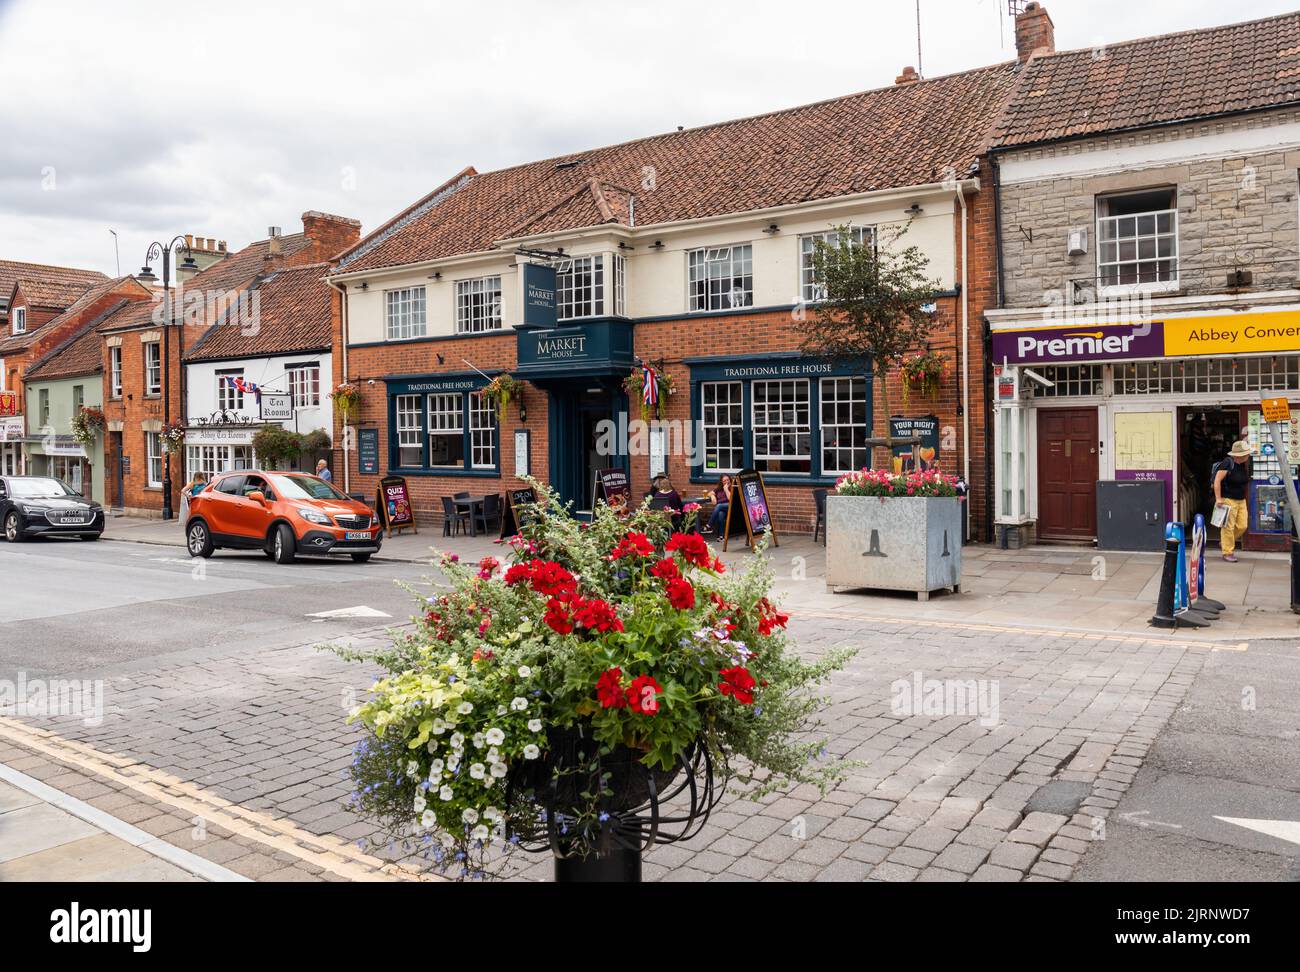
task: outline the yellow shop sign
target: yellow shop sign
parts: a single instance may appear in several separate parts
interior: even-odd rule
[[[1163,319],[1165,355],[1169,357],[1295,351],[1300,351],[1300,310],[1287,310],[1223,314]]]

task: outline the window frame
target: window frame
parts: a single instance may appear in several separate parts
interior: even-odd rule
[[[559,261],[556,270],[556,322],[582,320],[600,317],[605,315],[606,266],[603,253],[575,256]],[[590,264],[588,284],[580,288],[574,283],[578,263]],[[572,308],[582,307],[589,312],[580,314],[564,314],[566,306]],[[588,293],[587,297],[580,302],[576,297],[579,292]],[[562,277],[570,279],[567,285]]]
[[[123,389],[122,358],[122,345],[115,345],[109,347],[110,361],[110,371],[109,376],[110,390],[110,399],[122,399]]]
[[[404,341],[428,337],[427,288],[423,285],[413,285],[406,287],[393,288],[384,291],[385,341]],[[394,325],[395,311],[398,319],[396,329]],[[401,321],[401,315],[405,311],[406,321]],[[395,333],[398,329],[407,333]]]
[[[291,407],[295,410],[321,407],[320,372],[320,362],[289,363],[285,367],[286,384],[291,400]],[[299,385],[305,386],[306,401],[300,400]]]
[[[162,350],[160,341],[143,342],[143,371],[145,382],[145,391],[146,397],[161,397],[162,391]],[[157,383],[153,381],[153,371],[157,372]],[[150,359],[156,357],[156,362]]]
[[[712,475],[736,474],[745,468],[746,443],[745,424],[745,382],[738,380],[704,380],[700,384],[700,411],[699,415],[700,429],[704,436],[703,457],[700,468]],[[739,438],[723,447],[720,443],[712,448],[720,454],[725,450],[733,459],[738,449],[741,464],[734,466],[724,466],[720,464],[714,467],[708,465],[710,450],[709,431],[724,432]],[[729,413],[732,408],[739,408],[740,424],[709,422],[708,408],[714,410],[713,417],[717,419],[717,410],[726,409]],[[734,391],[736,397],[725,402],[706,402],[707,390],[727,387],[729,396]]]
[[[425,435],[426,441],[425,464],[431,468],[440,469],[466,469],[465,441],[466,433],[466,405],[464,392],[430,392],[425,395]],[[434,463],[434,438],[442,439],[459,440],[460,461],[456,463]],[[438,423],[435,428],[435,416]],[[435,410],[435,399],[438,405]]]
[[[25,334],[27,330],[26,305],[13,308],[13,325],[11,331],[14,336]]]
[[[699,247],[686,252],[687,270],[686,277],[688,313],[701,313],[739,311],[755,306],[753,243],[738,243],[719,246]],[[715,277],[710,271],[709,266],[721,263],[721,256],[711,258],[709,254],[722,254],[725,250],[729,273]],[[742,303],[729,302],[734,291],[734,283],[737,279],[749,281],[747,289],[742,288]],[[725,291],[719,289],[715,295],[709,285],[715,279],[719,281],[732,280],[732,289]],[[742,269],[747,267],[747,273],[737,273],[737,250],[747,251],[745,256],[738,261]],[[712,306],[712,301],[715,296],[719,299],[719,306]],[[697,278],[697,269],[702,270],[703,278]]]
[[[1150,188],[1098,194],[1094,197],[1094,230],[1096,243],[1095,280],[1099,293],[1109,295],[1138,292],[1164,292],[1177,290],[1180,286],[1180,248],[1177,187],[1158,186]],[[1167,209],[1144,210],[1140,212],[1110,215],[1107,207],[1113,200],[1168,192],[1170,205]],[[1153,265],[1158,276],[1161,264],[1168,262],[1172,268],[1172,275],[1167,279],[1141,279],[1144,265]],[[1120,248],[1127,243],[1132,244],[1137,254],[1130,260],[1119,260]],[[1134,220],[1134,232],[1131,236],[1119,234],[1120,220]],[[1141,219],[1154,217],[1154,233],[1139,233]],[[1155,255],[1147,258],[1140,255],[1144,240],[1154,242]],[[1126,282],[1120,281],[1125,267],[1134,267],[1137,280]],[[1161,240],[1171,240],[1171,252],[1163,257],[1159,253]],[[1115,246],[1116,258],[1113,262],[1103,258],[1107,246]],[[1103,235],[1103,227],[1114,223],[1115,235],[1109,238]],[[1159,228],[1162,215],[1169,217],[1169,229],[1162,233]],[[1114,268],[1115,282],[1106,282],[1106,268]]]
[[[466,477],[501,477],[501,431],[494,406],[484,393],[486,383],[470,388],[431,389],[417,380],[391,389],[389,395],[388,469],[391,474]],[[450,438],[459,437],[459,448],[452,446],[445,450],[449,455],[459,452],[460,462],[453,465],[433,463],[435,438]],[[412,454],[403,457],[403,439]]]
[[[870,393],[865,376],[844,375],[821,377],[818,381],[818,416],[819,462],[822,475],[838,477],[865,468],[869,462],[871,449],[865,444],[869,434],[866,424],[866,417],[869,413],[868,400]],[[855,443],[845,446],[827,443],[827,430],[849,429],[851,433],[862,432],[862,443],[860,447]],[[827,465],[827,452],[842,453],[847,451],[851,455],[862,451],[862,464],[850,463],[848,468]],[[846,405],[850,412],[850,422],[833,421],[827,424],[825,417],[828,404],[834,407]],[[863,406],[864,420],[860,423],[852,421],[852,411],[860,400]],[[838,389],[842,383],[848,383],[850,390],[849,397],[843,400],[838,396]],[[827,392],[828,385],[836,389],[837,394],[828,399]],[[862,397],[858,399],[854,386],[861,382]]]
[[[751,405],[750,416],[751,466],[761,473],[811,477],[814,466],[814,453],[812,444],[813,420],[813,400],[811,379],[805,377],[753,379],[750,386]],[[796,412],[793,424],[781,420],[764,422],[761,427],[757,419],[760,406],[756,392],[757,387],[777,385],[782,394],[788,385],[795,390],[802,388],[804,392],[802,405],[797,396],[791,406]],[[797,442],[806,431],[808,446],[806,455],[798,453],[772,453],[770,446],[772,436],[793,437]],[[761,469],[759,464],[785,460],[799,462],[807,459],[808,471]],[[768,447],[763,455],[759,455],[758,442],[760,433],[768,437]],[[762,407],[766,413],[770,413],[773,399],[765,397]],[[801,408],[806,412],[806,424],[800,426],[797,414]],[[778,416],[788,407],[778,398]]]
[[[830,238],[835,237],[837,246],[840,233],[835,229],[829,229],[824,231],[801,234],[798,239],[799,251],[797,265],[799,299],[805,303],[818,303],[826,299],[824,288],[813,280],[814,267],[811,261],[815,251],[815,245],[810,245],[805,249],[805,244],[820,239],[830,243]],[[878,237],[875,225],[859,224],[849,224],[846,230],[858,236],[857,243],[862,244],[869,237],[873,249],[878,246]]]
[[[453,293],[455,308],[455,330],[457,334],[479,334],[504,329],[502,275],[496,274],[456,280]]]
[[[150,488],[161,488],[163,476],[163,453],[161,443],[161,432],[144,432],[145,440],[146,468],[146,485]],[[154,476],[154,468],[156,462],[158,474],[156,480]]]
[[[214,375],[217,387],[216,402],[218,411],[225,412],[242,412],[244,408],[244,393],[240,390],[226,384],[224,378],[229,377],[244,378],[244,369],[222,369],[214,371]],[[229,405],[223,403],[229,401]]]

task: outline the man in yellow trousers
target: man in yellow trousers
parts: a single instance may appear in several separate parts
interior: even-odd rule
[[[1235,542],[1244,536],[1248,527],[1247,491],[1249,487],[1249,462],[1252,452],[1248,441],[1242,440],[1233,443],[1226,459],[1217,465],[1213,483],[1216,506],[1227,507],[1226,517],[1220,527],[1220,543],[1224,561],[1236,563]]]

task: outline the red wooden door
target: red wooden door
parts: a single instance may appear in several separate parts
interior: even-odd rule
[[[1098,417],[1096,408],[1044,409],[1038,411],[1038,536],[1045,539],[1090,540],[1096,537],[1096,485],[1098,478]]]

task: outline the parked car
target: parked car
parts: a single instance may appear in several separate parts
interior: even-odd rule
[[[188,520],[185,525],[187,549],[191,557],[210,557],[217,548],[260,549],[279,564],[291,563],[299,555],[350,555],[354,561],[365,562],[382,548],[382,528],[368,506],[348,497],[327,481],[307,473],[243,470],[218,475],[190,501]]]
[[[0,521],[6,542],[19,542],[37,536],[75,536],[85,540],[98,540],[106,526],[102,505],[85,497],[61,480],[42,476],[1,476],[0,481]]]

